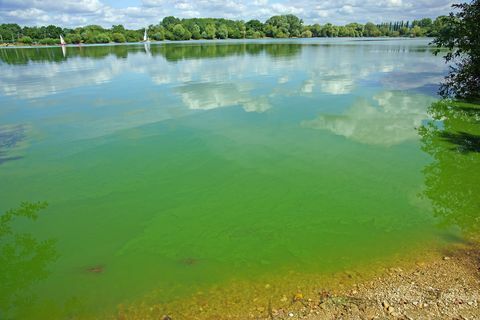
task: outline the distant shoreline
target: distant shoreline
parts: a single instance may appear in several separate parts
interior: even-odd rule
[[[372,42],[376,41],[405,40],[421,40],[434,39],[431,37],[331,37],[291,38],[276,38],[264,37],[266,38],[248,39],[249,38],[241,39],[202,39],[180,40],[165,40],[145,42],[133,42],[115,43],[117,42],[86,44],[88,43],[60,45],[34,44],[27,45],[20,43],[10,44],[12,43],[0,43],[0,49],[7,48],[50,48],[69,47],[67,48],[82,47],[109,46],[135,45],[164,44],[174,44],[197,43],[226,43],[224,42],[233,43],[247,43],[268,41],[269,42],[274,42],[287,43],[291,41],[308,40],[312,41],[321,39],[330,40],[346,40]]]

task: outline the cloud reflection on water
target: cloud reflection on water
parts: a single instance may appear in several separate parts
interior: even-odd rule
[[[327,130],[333,133],[361,143],[376,145],[390,146],[398,144],[411,139],[415,139],[419,136],[415,129],[421,125],[423,120],[427,118],[426,107],[436,99],[431,97],[419,94],[411,95],[403,93],[399,91],[385,91],[374,96],[372,102],[362,98],[355,101],[353,105],[340,115],[324,114],[313,120],[303,122],[303,126],[310,128],[317,129]]]
[[[65,119],[65,107],[76,114],[75,127],[82,127],[85,135],[101,135],[195,112],[240,105],[246,112],[263,112],[274,109],[277,99],[302,96],[311,99],[312,105],[323,106],[325,96],[368,96],[371,89],[403,89],[414,90],[436,85],[445,70],[443,62],[424,49],[425,44],[414,40],[369,42],[342,40],[316,40],[299,42],[252,42],[244,43],[222,42],[151,45],[146,52],[143,45],[76,47],[68,47],[65,58],[60,48],[22,49],[0,49],[2,75],[0,79],[0,100],[7,102],[17,99],[30,101],[22,105],[48,110],[50,119]],[[399,116],[392,109],[405,110],[395,105],[381,112],[364,102],[358,104],[334,121],[326,116],[317,122],[316,126],[328,127],[330,131],[349,136],[362,137],[360,122],[363,112],[386,124],[391,115]],[[403,114],[405,125],[416,125],[421,117],[418,111]],[[21,111],[17,108],[6,106],[0,113],[12,116]],[[380,144],[392,144],[406,139],[385,136]],[[390,100],[389,104],[406,103],[399,97]],[[113,106],[115,99],[128,102]],[[355,134],[347,132],[347,125],[351,127]],[[97,104],[99,100],[114,102]],[[71,99],[72,95],[81,97],[77,100]],[[172,112],[173,108],[182,111]]]

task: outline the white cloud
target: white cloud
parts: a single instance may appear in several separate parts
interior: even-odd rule
[[[341,13],[350,14],[352,14],[354,11],[353,7],[349,5],[344,5],[340,10]]]

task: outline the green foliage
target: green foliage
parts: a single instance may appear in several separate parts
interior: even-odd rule
[[[202,33],[202,37],[206,39],[215,39],[216,32],[216,28],[215,27],[213,24],[209,24],[207,25],[206,25],[204,33]]]
[[[39,42],[39,44],[48,45],[55,45],[60,43],[60,40],[58,39],[48,38],[44,38],[46,39],[41,39]],[[68,42],[67,39],[66,41]]]
[[[378,37],[382,35],[378,27],[372,23],[370,22],[369,21],[366,25],[365,23],[363,35],[369,37]]]
[[[298,37],[301,35],[303,28],[303,21],[297,17],[293,15],[289,14],[290,15],[284,15],[274,16],[268,19],[265,24],[264,29],[266,35],[270,37],[279,38],[294,37]]]
[[[152,38],[157,41],[161,41],[165,40],[165,33],[163,32],[157,32],[153,34]]]
[[[441,26],[433,43],[439,49],[435,52],[438,54],[441,48],[447,48],[449,51],[444,57],[446,61],[453,64],[448,75],[440,88],[440,94],[445,97],[453,97],[475,101],[480,101],[480,30],[479,26],[480,16],[480,0],[474,0],[469,4],[465,3],[452,6],[457,10],[437,23]],[[436,20],[433,25],[437,24]]]
[[[94,42],[97,43],[108,43],[110,42],[110,38],[107,33],[101,33],[94,36]]]
[[[169,17],[166,17],[162,20],[161,25],[166,29],[173,32],[173,27],[181,23],[180,19],[176,18],[172,16],[167,16]]]
[[[82,39],[81,35],[76,33],[70,33],[65,37],[65,41],[68,43],[76,44],[81,43]]]
[[[122,43],[126,42],[126,37],[121,33],[113,33],[112,36],[112,41],[118,43]]]
[[[425,35],[425,30],[420,27],[419,25],[415,25],[411,30],[410,28],[409,34],[410,36],[415,37],[421,37]]]
[[[111,32],[114,33],[124,34],[126,30],[123,25],[113,25],[111,29]]]
[[[219,26],[219,27],[216,31],[216,37],[219,39],[227,39],[228,37],[228,29],[226,25],[224,24],[223,24]]]
[[[127,42],[137,42],[142,40],[143,39],[143,35],[141,31],[127,30],[125,33],[125,35]]]
[[[17,24],[1,24],[0,27],[0,36],[3,42],[14,42],[18,39],[20,34],[22,31],[21,27]]]
[[[189,30],[191,34],[192,39],[201,39],[201,30],[199,25],[195,23],[194,24],[193,23],[189,29]]]
[[[173,40],[187,40],[191,39],[191,33],[180,24],[176,24],[173,28],[172,31],[174,38]]]
[[[251,30],[253,32],[262,32],[264,27],[264,24],[258,20],[249,20],[245,25],[247,31]]]
[[[303,31],[301,36],[304,38],[311,38],[313,33],[308,29],[307,29]]]
[[[28,37],[29,36],[26,36],[22,37],[18,40],[20,43],[27,44],[32,44],[33,42],[32,38]]]
[[[377,37],[381,36],[396,37],[400,36],[407,37],[438,36],[440,31],[444,29],[449,17],[439,17],[433,21],[428,18],[412,21],[401,21],[384,23],[377,25],[370,22],[366,24],[352,23],[342,26],[336,26],[330,23],[305,26],[302,20],[292,14],[272,16],[264,23],[254,19],[247,22],[218,18],[201,18],[181,19],[171,16],[163,18],[158,24],[149,26],[147,31],[151,38],[158,41],[165,40],[214,39],[233,39],[269,37],[276,38],[303,37]],[[122,25],[113,25],[109,30],[97,25],[90,25],[73,29],[63,29],[54,25],[38,27],[21,27],[16,24],[0,24],[0,41],[7,42],[18,42],[21,37],[30,37],[34,43],[49,43],[49,40],[41,39],[58,39],[62,33],[68,43],[106,43],[111,41],[118,42],[138,42],[143,40],[144,29],[134,30],[128,30]]]

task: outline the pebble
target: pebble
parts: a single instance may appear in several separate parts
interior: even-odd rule
[[[294,315],[291,311],[290,313],[288,313],[289,318],[290,317],[294,317]]]
[[[445,257],[444,255],[443,260],[450,260],[450,257],[446,256]]]
[[[303,300],[303,294],[301,293],[296,293],[293,298],[293,301],[299,301]]]

